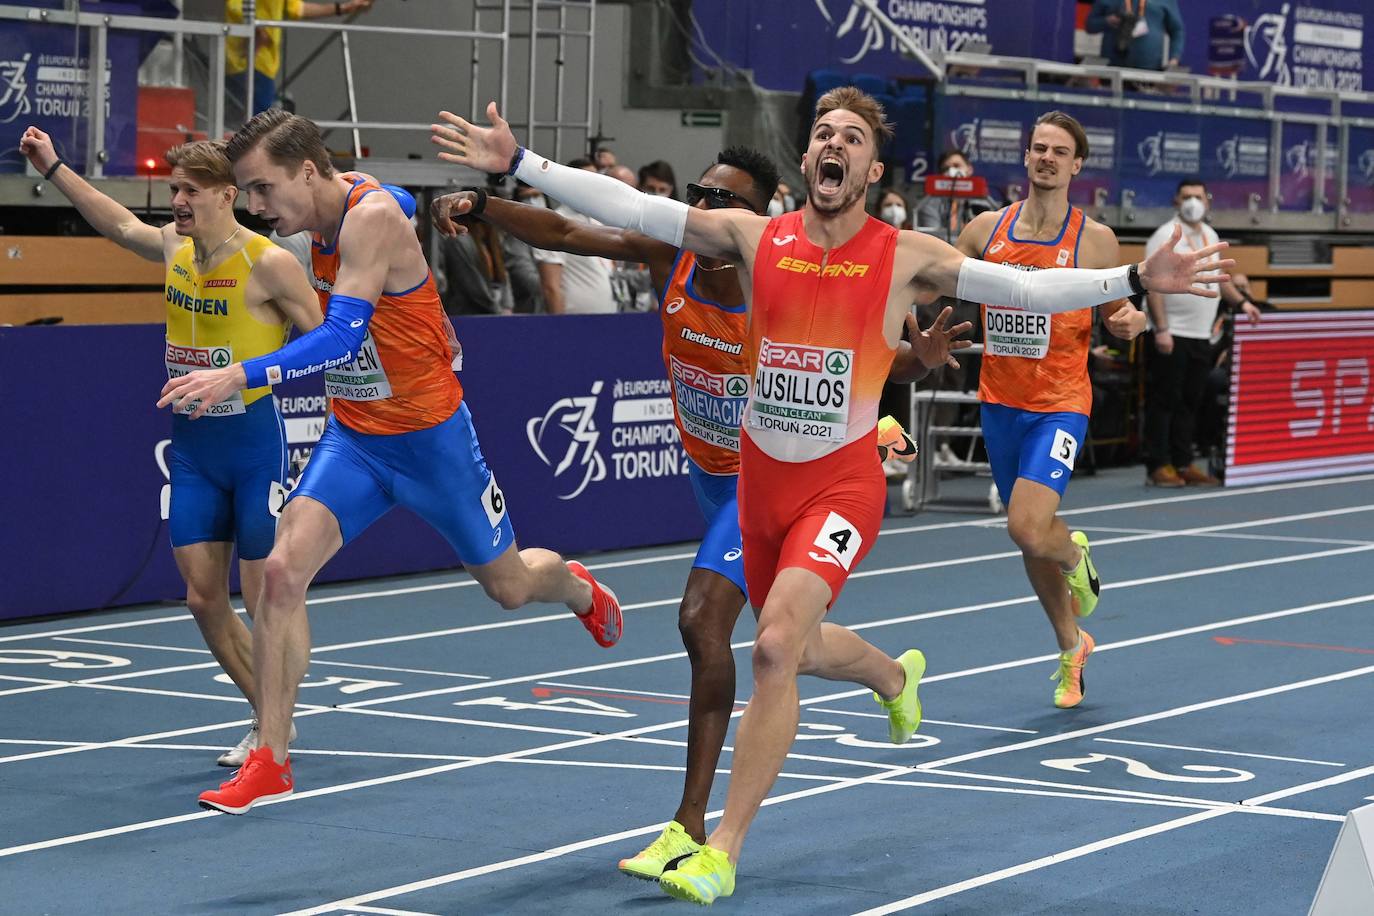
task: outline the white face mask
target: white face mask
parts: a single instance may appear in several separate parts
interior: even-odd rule
[[[527,197],[522,201],[527,205],[542,208],[547,208],[547,201],[544,195],[540,194]]]
[[[782,215],[785,211],[784,203],[780,198],[775,197],[769,201],[767,209],[767,215],[772,218]]]
[[[886,223],[894,227],[899,228],[905,223],[907,216],[907,210],[902,204],[889,204],[881,207],[881,219]]]
[[[1206,214],[1206,205],[1202,199],[1194,197],[1185,198],[1180,204],[1179,211],[1182,220],[1191,224],[1199,223]]]

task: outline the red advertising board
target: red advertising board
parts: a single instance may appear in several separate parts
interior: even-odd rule
[[[1234,345],[1225,483],[1229,486],[1318,477],[1374,469],[1374,310],[1267,314],[1257,326],[1241,321],[1237,327]]]

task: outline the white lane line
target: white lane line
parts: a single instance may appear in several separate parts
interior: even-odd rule
[[[1374,593],[1240,617],[1108,643],[1099,643],[1094,650],[1094,654],[1236,626],[1310,613],[1316,611],[1374,602]],[[931,683],[1054,661],[1059,657],[1056,653],[1042,655],[923,677],[922,683]],[[869,695],[871,691],[864,689],[851,689],[814,698],[808,702],[827,702]],[[851,625],[849,629],[860,629],[869,625]],[[932,616],[943,616],[949,612],[932,612]],[[1023,601],[1037,601],[1033,596]]]
[[[882,786],[902,786],[1002,794],[1007,794],[1165,807],[1186,808],[1196,810],[1225,809],[1228,813],[1243,814],[1258,814],[1299,819],[1343,822],[1344,816],[1297,809],[1264,806],[1247,806],[1240,803],[1182,799],[1140,798],[1100,793],[1091,789],[1080,791],[1059,791],[1004,787],[949,784],[890,779],[875,784]]]
[[[372,671],[384,671],[400,673],[409,673],[476,680],[490,680],[490,675],[473,674],[370,664],[364,664],[312,658],[310,664],[361,669]],[[203,655],[212,655],[209,650],[184,647],[64,637],[55,637],[54,641],[113,647],[168,651]]]
[[[1074,527],[1087,533],[1097,532],[1116,534],[1176,534],[1189,537],[1301,543],[1356,546],[1374,544],[1374,541],[1349,539],[1250,534],[1222,532],[1191,533],[1181,532],[1170,532],[1165,529],[1151,529],[1080,525]]]
[[[997,746],[924,763],[917,766],[918,770],[938,769],[989,757],[1063,742],[1141,724],[1169,719],[1201,711],[1365,676],[1374,673],[1374,665],[1247,692],[1184,705],[1170,709],[1006,745]]]
[[[1086,855],[1235,812],[1230,809],[1219,809],[1188,816],[1104,839],[963,881],[947,885],[878,907],[865,910],[854,916],[884,916],[1043,868],[1072,860]],[[1242,805],[1261,805],[1324,787],[1374,774],[1374,766],[1341,774],[1327,779],[1279,790],[1245,801]]]
[[[985,750],[920,765],[916,769],[922,771],[1015,750],[1046,745],[1104,731],[1182,715],[1192,712],[1287,692],[1374,673],[1374,665],[1354,670],[1215,699],[1103,725]],[[328,912],[327,907],[364,903],[545,860],[606,843],[654,832],[662,828],[661,824],[559,847],[534,855],[492,864],[354,897],[318,908],[301,911],[291,916]],[[1229,813],[1232,806],[1208,811],[1128,834],[1091,844],[1075,855],[1062,853],[1018,867],[1029,871],[1060,860],[1065,855],[1072,858],[1165,830]],[[765,799],[764,806],[826,793],[840,789],[895,778],[892,772],[879,772],[862,777]],[[968,882],[949,886],[966,889],[1021,873],[1013,869]],[[1285,795],[1272,793],[1252,800],[1254,805],[1264,805]],[[1329,780],[1308,785],[1314,787],[1329,784]],[[1348,778],[1351,774],[1341,774],[1336,780]],[[716,817],[721,812],[711,812],[708,817]],[[909,768],[898,772],[910,773]]]
[[[1121,739],[1103,738],[1095,738],[1099,742],[1205,753],[1229,756],[1253,758],[1342,768],[1347,765],[1342,763],[1310,759],[1225,750]]]
[[[1250,496],[1274,492],[1374,481],[1374,473],[1305,481],[1296,481],[1245,488],[1234,488],[1059,510],[1059,516],[1076,515],[1213,499]],[[189,612],[157,618],[26,633],[0,637],[0,643],[184,621],[193,619]],[[468,586],[476,583],[469,578],[458,581],[378,591],[328,595],[308,600],[308,604],[323,604]],[[982,518],[963,521],[887,528],[878,532],[881,536],[968,527],[973,528],[996,527],[1006,522]],[[587,564],[593,570],[633,566],[693,558],[696,552],[684,552],[599,564]],[[242,607],[235,607],[236,612],[243,613]],[[319,588],[331,588],[335,586],[326,585]]]
[[[1040,869],[1072,860],[1118,846],[1230,814],[1229,808],[1204,811],[1106,838],[993,872],[941,887],[881,906],[861,911],[854,916],[884,916]]]
[[[1023,734],[1039,734],[1035,730],[938,720],[922,717],[921,725],[937,725]],[[810,707],[811,711],[856,717],[882,719],[886,721],[889,717],[884,714],[815,707]]]

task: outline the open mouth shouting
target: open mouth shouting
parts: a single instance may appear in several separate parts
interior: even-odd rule
[[[189,208],[181,207],[175,207],[172,212],[174,223],[177,230],[185,230],[191,228],[195,222],[193,213]]]
[[[818,193],[824,197],[832,197],[839,194],[844,189],[844,180],[846,176],[846,166],[844,161],[839,157],[832,154],[826,154],[820,160],[818,164],[816,187]]]

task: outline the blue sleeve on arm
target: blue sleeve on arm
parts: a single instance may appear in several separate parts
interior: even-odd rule
[[[354,297],[335,294],[329,298],[326,316],[322,324],[276,351],[243,362],[248,388],[254,388],[302,377],[349,362],[354,359],[367,334],[367,326],[374,310],[373,303]]]

